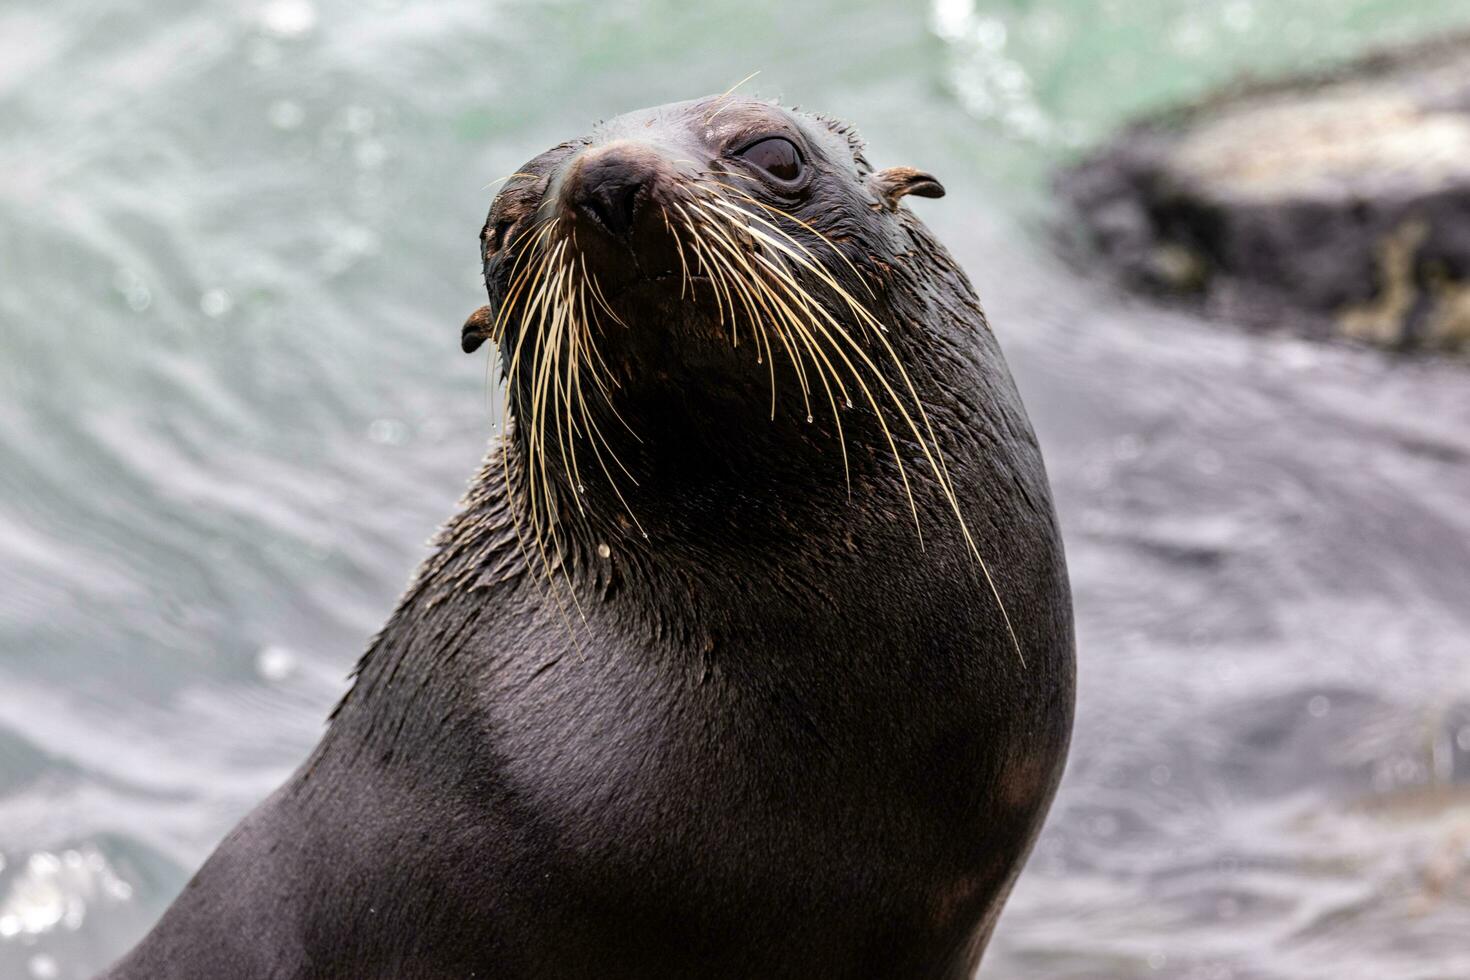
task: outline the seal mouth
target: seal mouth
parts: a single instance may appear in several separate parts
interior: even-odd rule
[[[715,281],[707,274],[691,273],[685,276],[680,270],[674,269],[651,275],[640,276],[604,293],[605,300],[611,304],[643,290],[652,289],[674,282],[686,285],[682,292],[687,296],[688,290],[695,286],[712,287]]]

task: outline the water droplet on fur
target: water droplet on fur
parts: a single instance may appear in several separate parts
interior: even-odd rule
[[[642,535],[642,536],[644,540],[648,540],[649,536],[647,532],[643,530]]]
[[[814,421],[814,417],[809,413],[806,417],[806,422],[809,424]]]
[[[611,555],[611,550],[608,544],[604,543],[599,543],[596,548],[598,556],[603,559],[609,559]]]
[[[585,494],[587,488],[582,484],[578,484],[577,489],[578,493]]]

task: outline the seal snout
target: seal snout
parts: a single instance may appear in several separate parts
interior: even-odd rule
[[[628,141],[619,141],[586,151],[568,180],[566,201],[573,210],[612,237],[628,240],[649,211],[649,198],[662,170],[662,160],[654,149]]]

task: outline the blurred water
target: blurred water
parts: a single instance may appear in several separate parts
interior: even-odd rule
[[[1294,67],[1470,21],[1462,0],[1102,0],[939,0],[931,7],[846,2],[744,3],[291,0],[123,3],[9,0],[0,9],[0,603],[0,977],[84,977],[140,935],[224,832],[306,755],[352,661],[384,618],[435,525],[448,514],[490,435],[486,359],[458,353],[458,324],[480,301],[476,235],[495,180],[541,149],[624,109],[721,90],[757,68],[752,90],[851,117],[870,139],[873,161],[935,170],[951,196],[916,205],[970,269],[1006,346],[1044,442],[1067,534],[1080,630],[1080,713],[1071,767],[1045,836],[1003,919],[984,972],[988,977],[1467,978],[1470,963],[1470,379],[1465,368],[1241,333],[1139,305],[1056,261],[1046,242],[1046,170],[1130,112],[1189,95],[1241,71]]]

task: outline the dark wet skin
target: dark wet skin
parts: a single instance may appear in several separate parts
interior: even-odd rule
[[[600,318],[596,343],[615,387],[588,403],[627,477],[586,466],[573,478],[568,452],[548,439],[544,471],[527,440],[536,382],[523,365],[510,383],[511,424],[360,667],[356,681],[310,760],[229,836],[141,945],[108,978],[961,978],[971,974],[1043,818],[1063,765],[1073,711],[1073,633],[1064,562],[1044,470],[1029,422],[968,280],[900,198],[943,193],[931,176],[905,168],[873,172],[844,127],[762,102],[709,99],[629,113],[533,160],[498,195],[481,238],[490,306],[466,324],[463,342],[471,350],[500,322],[502,366],[537,355],[544,326],[517,313],[500,319],[537,223],[554,218],[618,318]],[[724,183],[786,214],[763,210],[885,325],[893,360],[822,282],[802,280],[897,386],[901,363],[933,429],[955,497],[995,584],[994,595],[914,434],[894,428],[924,538],[921,550],[902,477],[871,403],[840,406],[846,470],[832,410],[818,398],[809,412],[789,356],[759,357],[748,327],[719,316],[707,276],[686,278],[665,215],[700,186],[720,194]],[[533,480],[556,529],[547,551],[526,544]]]

